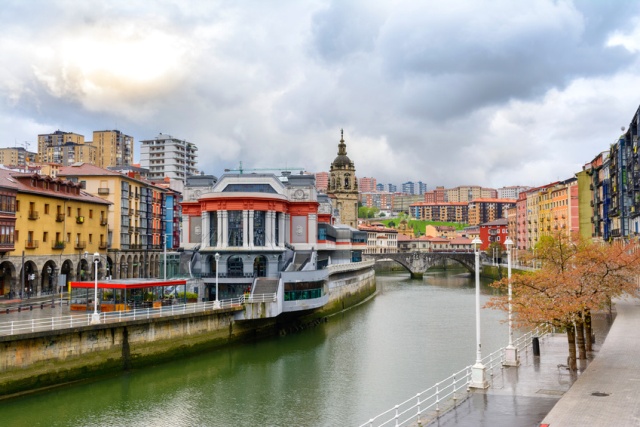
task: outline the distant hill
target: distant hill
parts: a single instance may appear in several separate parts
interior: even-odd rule
[[[409,227],[419,231],[422,236],[425,232],[425,228],[427,225],[440,226],[451,226],[456,228],[456,230],[461,230],[468,226],[467,224],[452,222],[428,221],[418,220],[409,220],[408,223]],[[402,219],[396,218],[391,219],[376,219],[376,221],[384,224],[385,226],[390,227],[390,223],[394,223],[392,228],[397,228],[398,224]]]

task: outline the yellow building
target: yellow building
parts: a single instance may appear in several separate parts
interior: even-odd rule
[[[12,248],[5,252],[8,256],[3,256],[0,267],[2,294],[9,294],[14,297],[55,293],[69,281],[88,275],[91,269],[90,263],[84,255],[106,249],[106,214],[108,210],[108,203],[83,191],[78,184],[44,175],[17,173],[0,169],[3,185],[15,193],[14,211],[4,211],[0,218],[0,251],[5,251],[9,239],[5,229],[11,228],[5,214],[13,214],[15,226],[13,231]],[[0,191],[0,209],[10,209],[11,203]],[[102,261],[98,268],[103,270],[108,267]]]
[[[84,136],[79,134],[57,130],[50,134],[38,134],[38,147],[37,160],[39,163],[52,162],[62,164],[69,164],[75,162],[78,157],[86,158],[82,161],[89,161],[92,153],[95,157],[95,152],[89,153],[90,149],[82,150],[76,148],[85,144]]]
[[[102,131],[94,131],[92,144],[96,149],[96,160],[94,164],[104,168],[118,166],[129,165],[133,163],[133,156],[134,138],[124,134],[118,130],[106,130]],[[88,159],[84,161],[91,163]]]
[[[6,148],[0,148],[0,164],[8,166],[25,166],[28,162],[32,162],[36,160],[36,153],[28,152],[24,148],[20,147]]]
[[[63,167],[59,172],[60,176],[80,183],[87,192],[110,203],[107,219],[108,225],[107,247],[108,258],[113,261],[114,267],[112,274],[116,278],[159,277],[162,257],[164,196],[167,190],[142,179],[133,173],[123,174],[85,163]]]

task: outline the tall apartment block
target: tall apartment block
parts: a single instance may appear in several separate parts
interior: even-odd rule
[[[364,193],[369,192],[376,191],[376,187],[377,183],[376,178],[366,177],[364,177],[359,179],[359,186],[360,192]]]
[[[498,188],[498,199],[518,199],[519,194],[524,191],[528,190],[532,187],[524,186],[510,186],[506,187]]]
[[[188,176],[196,175],[198,171],[196,167],[197,157],[197,147],[193,143],[161,133],[152,140],[141,140],[141,155],[140,166],[149,170],[149,179],[153,181],[163,180],[165,177],[185,181]]]
[[[405,194],[412,195],[416,194],[415,191],[415,186],[414,182],[404,182],[406,183],[402,183],[402,193]]]
[[[57,130],[50,134],[38,134],[38,148],[37,161],[43,163],[55,163],[63,165],[69,165],[78,162],[83,162],[95,164],[96,158],[96,151],[94,146],[90,144],[85,144],[84,136],[79,134]]]
[[[22,167],[26,166],[27,162],[32,162],[36,160],[38,154],[28,151],[22,147],[15,147],[13,148],[10,147],[6,148],[0,148],[0,164],[15,167]]]
[[[317,172],[315,175],[316,189],[320,192],[326,193],[328,187],[329,181],[329,173],[327,172]]]
[[[94,131],[92,145],[97,148],[95,165],[103,168],[129,165],[133,163],[133,156],[134,138],[124,134],[118,130],[105,130],[101,131]]]

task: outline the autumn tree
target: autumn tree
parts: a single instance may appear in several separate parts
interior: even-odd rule
[[[636,290],[636,277],[640,272],[640,252],[634,244],[614,243],[610,244],[596,243],[580,238],[571,238],[563,233],[550,236],[544,236],[536,246],[537,257],[541,267],[536,271],[512,275],[512,311],[516,325],[523,326],[546,324],[566,330],[569,349],[569,369],[577,370],[576,355],[576,339],[581,357],[586,359],[586,350],[584,324],[590,325],[590,312],[604,308],[611,299]],[[489,303],[490,307],[508,310],[507,296],[493,297]],[[492,284],[496,287],[506,289],[508,285],[507,278]],[[589,339],[592,332],[587,328],[586,334]]]

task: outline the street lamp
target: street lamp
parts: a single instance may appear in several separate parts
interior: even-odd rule
[[[506,366],[519,366],[519,360],[517,352],[517,348],[513,344],[512,310],[512,295],[511,272],[511,248],[514,243],[510,238],[506,238],[505,245],[507,248],[508,272],[508,315],[509,337],[509,341],[508,345],[505,349],[505,359],[503,364]]]
[[[94,312],[91,318],[90,324],[100,324],[100,317],[97,311],[98,289],[98,265],[100,257],[99,253],[94,253],[93,257],[94,267]]]
[[[470,388],[480,388],[484,389],[489,386],[485,374],[486,370],[484,365],[482,364],[481,345],[480,309],[480,265],[479,261],[480,255],[479,248],[482,242],[477,236],[472,242],[474,246],[475,258],[475,276],[476,298],[476,330],[477,352],[476,362],[472,368],[471,381],[469,385]]]
[[[218,268],[220,256],[220,254],[219,253],[215,253],[216,271],[215,292],[215,299],[213,307],[217,309],[218,308],[220,308],[220,302],[218,296],[218,275],[219,277]]]

